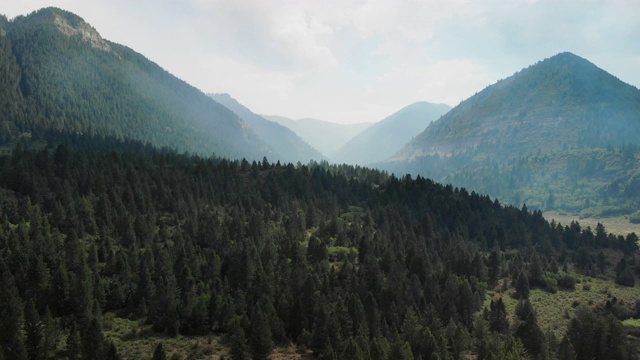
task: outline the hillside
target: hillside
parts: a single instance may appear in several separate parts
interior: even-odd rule
[[[252,130],[243,126],[237,116],[198,90],[170,74],[135,51],[102,38],[98,32],[76,15],[56,8],[46,8],[25,16],[20,16],[10,22],[2,18],[0,35],[0,117],[1,141],[6,145],[26,136],[35,139],[51,140],[52,134],[72,133],[127,138],[148,142],[158,147],[170,147],[179,151],[203,154],[217,154],[236,158],[245,157],[253,159],[271,155],[272,151]]]
[[[451,109],[447,104],[433,104],[426,102],[418,102],[408,106],[389,116],[383,120],[371,126],[353,138],[331,155],[332,160],[339,163],[358,164],[369,164],[384,161],[393,155],[410,141],[414,137],[422,132],[431,122],[436,120]]]
[[[394,156],[393,160],[383,165],[388,170],[418,174],[492,195],[506,202],[516,204],[528,203],[535,208],[564,211],[587,216],[629,215],[636,211],[640,198],[635,189],[638,176],[638,145],[640,141],[640,90],[623,82],[584,59],[569,53],[562,53],[540,62],[490,86],[463,102],[430,126]]]
[[[280,116],[272,115],[265,115],[265,118],[285,126],[297,133],[303,139],[326,156],[332,154],[338,149],[355,136],[373,124],[369,123],[347,124],[341,124],[309,118],[295,120]]]
[[[59,145],[55,150],[27,151],[19,145],[9,156],[0,156],[0,348],[3,359],[60,358],[91,359],[148,358],[162,343],[174,358],[270,358],[276,347],[297,347],[294,352],[315,358],[356,359],[476,358],[483,359],[568,358],[561,354],[575,352],[580,359],[633,359],[634,348],[620,320],[640,316],[635,277],[639,276],[637,235],[613,236],[600,225],[593,230],[575,223],[565,226],[543,220],[541,213],[515,208],[466,190],[440,185],[423,178],[397,177],[359,167],[311,164],[294,166],[180,155],[140,146],[127,146],[119,141],[83,136],[77,145]]]
[[[540,151],[544,152],[577,147],[602,147],[638,143],[640,136],[640,90],[623,82],[586,60],[570,53],[561,53],[538,63],[490,86],[463,102],[428,128],[397,154],[396,159],[409,159],[426,155],[453,155],[469,151],[484,157],[510,158]]]
[[[291,162],[295,163],[299,161],[306,162],[313,160],[320,161],[326,159],[321,153],[303,140],[293,131],[286,127],[275,122],[267,120],[261,116],[256,114],[233,98],[228,94],[207,94],[214,100],[232,111],[247,124],[274,150],[274,155],[269,159],[274,161],[279,160],[285,162]]]

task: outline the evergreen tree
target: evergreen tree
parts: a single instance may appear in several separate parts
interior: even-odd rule
[[[82,359],[87,360],[100,360],[104,358],[105,353],[105,341],[100,322],[95,318],[90,320],[87,328],[84,332],[82,338]]]
[[[491,331],[498,332],[503,334],[507,334],[509,329],[509,324],[507,319],[506,310],[504,303],[501,298],[494,302],[493,299],[490,304],[489,323],[489,328]]]
[[[24,325],[25,337],[25,345],[28,356],[29,359],[36,360],[44,359],[45,355],[44,346],[43,324],[37,311],[34,303],[32,299],[28,299],[25,309]]]
[[[167,355],[164,349],[162,342],[159,342],[155,348],[153,353],[152,360],[167,360]]]
[[[67,352],[67,357],[71,360],[78,360],[82,358],[82,346],[80,334],[77,328],[77,324],[74,322],[72,325],[70,332],[67,338],[66,344]]]
[[[364,360],[365,358],[362,350],[356,341],[352,337],[347,341],[341,357],[343,359]]]
[[[19,294],[15,285],[15,281],[13,276],[5,266],[3,261],[0,258],[0,352],[4,355],[5,359],[13,359],[20,360],[28,358],[21,329],[23,322],[23,311]]]
[[[530,291],[529,283],[527,275],[523,272],[520,272],[516,282],[515,288],[516,292],[516,296],[521,299],[526,299],[529,297]]]
[[[231,322],[230,331],[230,355],[232,360],[245,360],[249,358],[248,353],[248,349],[247,340],[245,336],[245,333],[241,325],[241,320],[237,317]]]
[[[112,341],[109,341],[104,359],[107,360],[121,360],[121,356],[119,354],[115,345]]]

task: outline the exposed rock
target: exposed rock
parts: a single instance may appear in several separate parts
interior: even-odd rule
[[[76,27],[72,25],[62,16],[55,14],[54,17],[54,22],[58,29],[64,34],[68,36],[79,35],[81,36],[83,40],[88,42],[95,48],[104,51],[109,52],[111,51],[111,47],[107,41],[103,39],[97,31],[89,24],[83,21],[79,22]]]

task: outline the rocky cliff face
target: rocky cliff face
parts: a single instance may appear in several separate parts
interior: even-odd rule
[[[97,31],[89,24],[83,21],[78,22],[76,26],[73,26],[69,21],[59,14],[54,14],[54,22],[57,28],[64,34],[68,36],[81,36],[83,40],[90,43],[95,48],[100,50],[109,52],[111,51],[111,47],[107,41],[103,39]]]

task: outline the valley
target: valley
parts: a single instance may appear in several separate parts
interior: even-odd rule
[[[91,25],[73,12],[51,7],[11,19],[0,16],[0,359],[171,359],[486,360],[509,359],[639,359],[640,302],[640,91],[577,55],[565,51],[542,60],[488,86],[455,106],[419,101],[354,125],[260,115],[228,93],[204,93],[134,50],[103,38]],[[288,77],[289,84],[308,81],[309,73]]]

